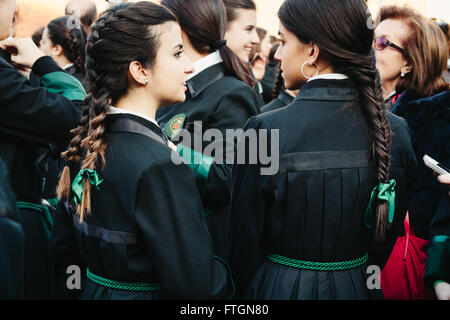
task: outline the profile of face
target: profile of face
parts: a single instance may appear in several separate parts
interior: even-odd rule
[[[0,40],[3,40],[9,37],[12,33],[12,24],[15,12],[16,12],[17,6],[16,0],[0,0]]]
[[[40,48],[45,54],[49,56],[52,55],[52,56],[56,53],[56,49],[54,45],[49,37],[48,30],[48,28],[45,28],[40,42]]]
[[[282,71],[282,76],[284,80],[286,88],[290,90],[299,90],[307,80],[302,74],[301,71],[303,64],[306,63],[303,69],[305,75],[311,77],[315,75],[318,69],[313,64],[316,62],[318,54],[315,50],[319,50],[311,43],[303,43],[297,38],[295,34],[290,31],[280,22],[279,33],[281,43],[276,52],[274,58],[281,63],[280,67]]]
[[[259,38],[256,29],[256,11],[248,9],[236,9],[236,19],[230,22],[229,22],[225,36],[225,40],[227,41],[227,45],[244,63],[248,63],[253,47],[259,43]]]
[[[389,45],[382,50],[376,46],[375,47],[376,66],[380,74],[381,80],[385,88],[387,83],[391,84],[391,88],[393,89],[400,78],[401,72],[407,73],[411,71],[411,70],[401,51]],[[410,32],[410,30],[406,23],[398,19],[385,19],[377,27],[375,31],[375,38],[383,37],[403,49],[403,40],[407,37]],[[387,92],[388,95],[391,92]]]
[[[185,84],[188,75],[194,71],[193,65],[190,59],[183,53],[183,45],[180,26],[174,22],[168,22],[160,26],[160,30],[159,47],[156,56],[155,63],[150,71],[149,80],[147,87],[158,102],[159,106],[167,105],[184,101],[186,97],[185,93],[187,90]]]

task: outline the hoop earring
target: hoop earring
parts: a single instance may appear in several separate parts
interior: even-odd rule
[[[307,79],[310,79],[317,76],[318,74],[319,76],[319,68],[317,64],[315,63],[312,64],[317,68],[316,73],[315,75],[310,77],[306,76],[303,70],[305,65],[306,65],[307,62],[305,62],[302,66],[300,72],[301,70],[302,75]]]

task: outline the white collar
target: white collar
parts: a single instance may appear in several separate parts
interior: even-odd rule
[[[159,127],[159,124],[152,118],[148,116],[133,111],[127,110],[121,108],[113,107],[115,106],[110,106],[108,114],[131,114],[142,118],[155,124]]]
[[[334,73],[330,73],[328,74],[320,74],[309,79],[306,81],[309,82],[318,79],[332,79],[339,80],[348,79],[348,76],[344,75],[346,74]]]
[[[61,69],[66,70],[68,68],[72,67],[74,64],[75,63],[71,63],[66,65]]]
[[[396,95],[396,91],[395,90],[391,92],[384,100],[387,101],[385,100],[390,100]]]
[[[223,62],[223,61],[220,55],[219,51],[216,50],[216,51],[208,55],[193,63],[194,69],[195,67],[194,73],[188,75],[187,80],[188,80],[199,74],[199,73],[212,66],[219,63]]]

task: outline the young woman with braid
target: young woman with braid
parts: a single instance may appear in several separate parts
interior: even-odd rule
[[[416,163],[405,121],[384,111],[381,105],[381,92],[376,90],[376,72],[372,51],[373,30],[365,26],[369,18],[367,6],[363,1],[345,0],[286,0],[279,10],[281,45],[275,56],[280,61],[286,88],[300,91],[292,104],[285,108],[252,118],[246,125],[246,129],[268,129],[269,139],[279,131],[279,172],[274,175],[261,175],[262,163],[233,166],[231,217],[231,255],[230,264],[236,281],[238,297],[250,299],[368,299],[383,297],[380,289],[370,290],[366,284],[368,264],[382,264],[374,261],[369,252],[373,241],[382,243],[389,252],[402,226],[408,201],[408,190],[413,169]],[[247,151],[252,145],[245,139],[240,142]]]
[[[155,120],[156,110],[161,106],[184,101],[186,76],[193,71],[190,61],[184,54],[180,29],[175,17],[167,8],[148,2],[138,2],[105,11],[93,26],[87,45],[87,71],[90,91],[85,101],[82,117],[69,148],[64,154],[67,163],[58,186],[59,205],[53,232],[52,250],[59,276],[66,274],[67,267],[75,264],[83,267],[83,273],[88,277],[82,284],[81,299],[158,299],[169,298],[202,299],[231,297],[232,291],[227,266],[222,259],[213,255],[213,245],[205,224],[201,199],[191,170],[174,151],[169,148],[167,138]]]
[[[223,146],[224,151],[228,146],[234,146],[235,141],[204,141],[196,146],[196,135],[217,129],[225,139],[227,130],[242,129],[249,118],[258,114],[258,100],[255,92],[251,87],[250,75],[242,62],[238,57],[228,46],[224,38],[227,24],[225,7],[222,0],[163,0],[162,4],[172,10],[176,15],[181,26],[186,55],[193,61],[195,72],[188,76],[187,85],[188,89],[186,101],[160,109],[157,114],[159,123],[164,129],[169,138],[178,145],[178,149],[185,159],[189,162],[194,151],[207,157],[213,157],[218,161],[213,165],[208,165],[208,160],[191,163],[196,172],[205,174],[197,177],[201,183],[202,194],[210,232],[213,239],[218,253],[227,257],[227,246],[225,236],[228,224],[230,196],[228,187],[229,183],[221,184],[223,180],[229,181],[231,177],[231,165],[226,163],[227,152],[207,152],[208,148],[219,143]],[[190,133],[190,137],[186,141],[181,138],[181,128]],[[201,123],[201,127],[196,128],[195,122]],[[199,164],[203,164],[204,170],[199,170]],[[228,158],[233,159],[233,154]]]
[[[83,28],[79,25],[71,25],[71,21],[72,17],[64,16],[51,21],[44,30],[41,42],[41,50],[54,59],[55,61],[62,69],[76,78],[80,81],[86,90],[87,86],[85,78],[85,55],[86,35]]]

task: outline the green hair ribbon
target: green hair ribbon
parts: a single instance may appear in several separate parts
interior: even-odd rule
[[[83,191],[83,182],[84,178],[88,179],[90,184],[96,188],[96,189],[100,191],[99,186],[103,181],[95,170],[87,169],[82,169],[77,175],[74,180],[72,184],[72,190],[74,194],[73,200],[76,205],[80,205]]]
[[[372,210],[372,204],[375,198],[387,201],[389,207],[388,211],[389,223],[392,223],[394,215],[395,209],[395,190],[396,182],[393,178],[387,183],[381,183],[376,187],[372,191],[368,207],[367,207],[364,218],[365,226],[370,227],[368,228],[374,229],[374,224]]]

